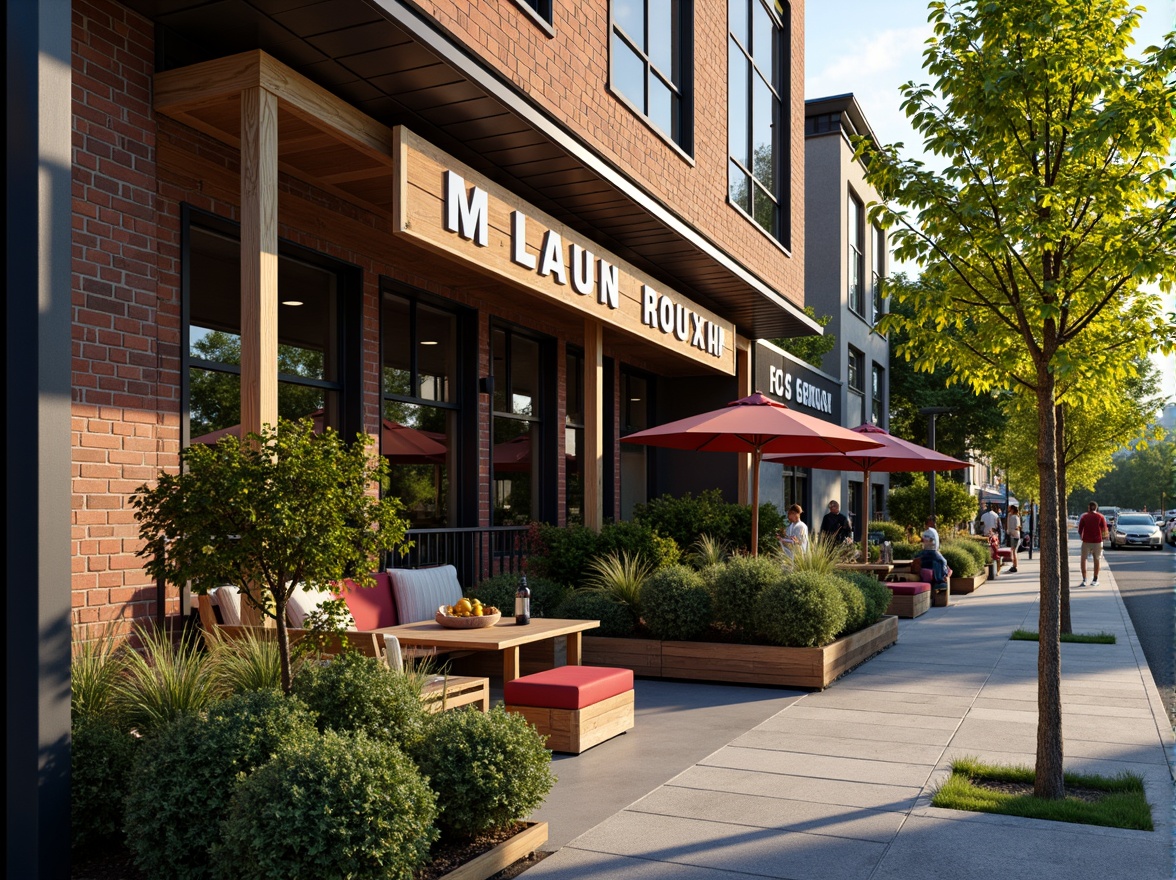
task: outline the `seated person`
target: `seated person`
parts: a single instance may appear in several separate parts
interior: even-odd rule
[[[935,536],[930,529],[921,534],[923,548],[920,554],[921,568],[932,571],[931,581],[933,590],[947,589],[952,572],[945,558],[935,545]]]

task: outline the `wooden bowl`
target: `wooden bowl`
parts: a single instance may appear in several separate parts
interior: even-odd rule
[[[447,615],[439,609],[435,615],[436,622],[445,628],[464,629],[489,627],[495,625],[501,618],[501,613],[497,613],[478,617],[456,617]]]

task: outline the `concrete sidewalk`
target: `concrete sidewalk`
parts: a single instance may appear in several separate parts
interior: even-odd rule
[[[964,754],[1003,763],[1033,764],[1036,738],[1036,643],[1009,641],[1013,628],[1037,629],[1039,565],[1022,557],[1019,573],[990,580],[979,591],[900,625],[899,643],[820,693],[639,681],[637,729],[575,758],[559,758],[554,769],[561,780],[538,817],[550,822],[553,854],[526,872],[527,879],[584,878],[716,880],[750,875],[795,880],[958,880],[1002,878],[1167,880],[1173,876],[1173,819],[1172,731],[1112,574],[1104,565],[1101,587],[1073,590],[1073,631],[1115,633],[1117,645],[1063,644],[1063,731],[1067,770],[1112,774],[1127,770],[1144,777],[1157,831],[1141,832],[943,810],[929,806],[930,791],[946,777],[951,760]]]

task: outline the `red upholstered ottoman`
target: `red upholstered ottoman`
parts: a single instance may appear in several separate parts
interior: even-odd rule
[[[931,606],[931,584],[926,582],[897,582],[885,584],[891,592],[891,600],[886,613],[905,618],[914,618],[928,611]]]
[[[577,754],[633,727],[634,723],[633,672],[628,669],[572,665],[567,665],[520,677],[504,684],[505,709],[527,718],[547,739],[547,747],[553,751]]]

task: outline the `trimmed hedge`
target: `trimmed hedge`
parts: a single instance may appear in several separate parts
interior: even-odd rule
[[[953,577],[973,577],[979,572],[982,566],[968,550],[960,546],[958,542],[941,544],[940,551],[951,568]]]
[[[975,574],[981,572],[987,565],[991,558],[991,551],[987,539],[980,541],[970,538],[960,538],[945,542],[942,546],[958,547],[968,553],[974,560],[977,567]]]
[[[889,541],[893,544],[904,542],[906,538],[906,530],[898,524],[890,521],[873,521],[868,523],[867,532],[883,532],[883,541]]]
[[[834,640],[845,628],[847,612],[840,585],[841,581],[834,575],[807,571],[795,571],[766,586],[759,595],[756,606],[756,615],[759,633],[771,644],[793,647],[813,647],[822,646]]]
[[[99,850],[119,842],[124,821],[124,799],[127,793],[139,741],[102,714],[95,713],[77,718],[71,726],[72,741],[70,751],[71,847],[76,850]]]
[[[692,547],[701,534],[707,534],[732,548],[750,549],[751,506],[725,502],[719,489],[703,491],[696,498],[689,493],[679,497],[664,495],[645,504],[636,505],[633,514],[634,521],[650,526],[660,534],[673,538],[679,547]],[[786,518],[774,505],[766,503],[760,506],[759,532],[760,553],[769,553],[778,546],[775,537],[777,530],[786,524]]]
[[[574,587],[583,587],[589,572],[589,563],[595,558],[623,552],[631,556],[640,558],[655,568],[677,563],[682,555],[679,546],[673,539],[663,536],[647,525],[635,522],[606,523],[599,533],[580,525],[563,527],[532,523],[529,538],[528,573],[557,583]]]
[[[784,575],[778,564],[770,558],[764,556],[754,557],[739,556],[732,559],[715,574],[713,581],[714,613],[716,622],[732,629],[743,639],[751,638],[757,631],[759,620],[758,604],[761,595],[768,586],[778,583]]]
[[[302,699],[317,716],[319,731],[355,732],[362,731],[372,738],[410,748],[423,736],[426,712],[420,699],[419,685],[413,677],[390,669],[382,660],[347,651],[328,663],[308,663],[298,673],[293,682],[293,693]]]
[[[466,594],[470,597],[480,599],[484,605],[497,607],[505,617],[514,617],[515,597],[521,578],[521,574],[505,573],[483,580]],[[555,610],[569,596],[570,588],[550,579],[528,575],[528,587],[531,592],[531,617],[556,617]]]
[[[860,629],[877,622],[885,613],[891,599],[891,593],[884,583],[871,575],[864,572],[848,571],[839,571],[836,576],[854,585],[861,594],[865,603],[865,610]],[[857,631],[847,628],[847,633]]]
[[[666,640],[691,640],[699,637],[710,627],[713,617],[712,598],[701,576],[685,565],[674,565],[659,570],[650,576],[642,588],[642,604],[644,621],[655,638]]]
[[[500,704],[488,713],[468,709],[444,712],[431,717],[427,737],[413,752],[413,756],[438,798],[438,826],[460,836],[471,836],[489,829],[504,827],[523,818],[540,806],[555,782],[550,770],[551,754],[545,747],[545,740],[522,716],[507,712]]]
[[[628,608],[603,594],[584,590],[574,590],[556,611],[556,618],[600,620],[600,627],[585,631],[583,636],[627,637],[632,635],[636,626],[636,621]]]
[[[207,716],[183,716],[140,744],[129,784],[125,817],[126,839],[139,868],[149,876],[196,880],[214,877],[210,864],[211,848],[218,838],[216,822],[228,812],[230,802],[241,780],[269,761],[277,748],[285,742],[317,737],[313,717],[301,701],[272,690],[237,694],[212,707]]]
[[[340,734],[330,731],[320,736],[313,733],[288,740],[275,756],[240,785],[223,826],[223,842],[214,852],[222,876],[239,880],[288,880],[292,878],[349,878],[353,880],[411,880],[416,869],[427,862],[431,844],[439,835],[433,823],[437,814],[436,797],[413,762],[395,745],[370,739],[362,734]],[[192,827],[207,831],[197,814],[188,818]]]
[[[841,577],[837,577],[836,581],[846,608],[846,618],[842,630],[838,633],[838,637],[861,630],[866,625],[867,613],[867,605],[862,591],[857,584]]]

